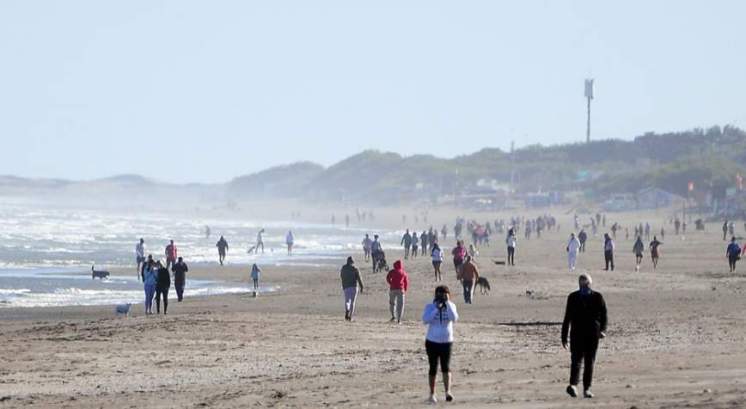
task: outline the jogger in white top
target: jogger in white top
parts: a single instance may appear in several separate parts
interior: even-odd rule
[[[580,242],[573,232],[571,233],[570,238],[567,245],[566,250],[568,254],[568,266],[570,271],[574,271],[576,267],[576,263],[578,252],[581,246]]]

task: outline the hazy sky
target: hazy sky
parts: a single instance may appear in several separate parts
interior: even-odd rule
[[[596,77],[596,98],[593,105],[594,138],[630,138],[648,131],[669,131],[720,124],[746,125],[746,27],[746,1],[367,1],[54,1],[2,0],[0,10],[0,174],[84,179],[133,172],[166,181],[222,181],[270,166],[305,159],[328,165],[367,148],[450,157],[489,146],[507,149],[513,138],[518,146],[535,143],[550,144],[585,140],[584,77]]]

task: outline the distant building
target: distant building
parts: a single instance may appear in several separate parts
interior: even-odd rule
[[[650,187],[639,191],[635,196],[637,209],[653,209],[669,207],[677,203],[681,203],[685,200],[682,197],[658,188]]]

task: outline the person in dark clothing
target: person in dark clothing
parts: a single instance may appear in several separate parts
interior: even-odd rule
[[[605,266],[605,270],[608,271],[610,266],[612,272],[614,269],[614,257],[615,243],[608,234],[604,234],[604,250]]]
[[[182,257],[179,257],[177,262],[172,268],[174,275],[174,286],[176,291],[177,297],[177,301],[180,302],[183,300],[183,293],[185,285],[185,275],[188,270],[188,265],[184,262]]]
[[[580,243],[580,247],[579,251],[581,252],[585,252],[585,246],[588,236],[587,238],[587,233],[582,228],[577,237]]]
[[[741,249],[739,245],[736,241],[736,237],[732,237],[731,241],[726,250],[726,256],[729,262],[730,272],[734,272],[736,268],[736,262],[740,259]]]
[[[405,250],[404,254],[404,258],[407,259],[409,258],[410,250],[412,243],[412,236],[409,231],[409,229],[406,229],[406,231],[401,240],[401,245],[403,245]]]
[[[221,235],[221,236],[219,240],[216,244],[217,249],[218,247],[219,257],[219,262],[222,267],[226,257],[226,251],[227,251],[229,247],[228,243],[225,238]]]
[[[168,314],[167,313],[168,299],[168,294],[171,284],[170,274],[167,268],[162,265],[159,260],[158,264],[155,299],[156,303],[156,310],[157,314],[160,314],[160,309],[161,295],[163,298],[163,307],[164,315]]]
[[[591,386],[594,366],[599,340],[605,337],[605,333],[607,326],[607,309],[603,296],[599,293],[591,290],[592,279],[587,273],[579,276],[579,290],[571,293],[568,297],[562,328],[561,337],[563,348],[568,349],[568,332],[569,334],[569,347],[571,354],[571,368],[570,381],[566,391],[571,397],[577,397],[577,388],[581,366],[584,366],[583,380],[584,398],[592,398]]]

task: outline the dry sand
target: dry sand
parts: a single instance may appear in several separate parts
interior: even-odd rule
[[[367,291],[359,298],[357,322],[345,323],[337,271],[343,260],[336,264],[327,268],[265,267],[264,282],[283,287],[280,292],[258,296],[238,295],[187,299],[182,303],[172,302],[169,316],[144,317],[142,305],[133,306],[133,318],[115,318],[111,307],[0,309],[0,407],[219,407],[425,407],[427,362],[424,353],[424,327],[418,319],[435,286],[428,257],[405,262],[412,283],[403,326],[390,325],[384,274],[373,274],[366,264],[362,269]],[[578,270],[592,273],[595,289],[604,294],[609,308],[610,328],[599,352],[593,401],[566,397],[569,355],[560,345],[560,327],[566,295],[576,287],[577,273],[567,272],[564,249],[570,218],[563,215],[562,232],[546,234],[542,240],[519,240],[515,267],[496,266],[489,260],[505,255],[501,238],[479,256],[479,266],[494,288],[489,296],[477,296],[474,305],[464,305],[451,263],[444,263],[446,282],[452,289],[462,319],[456,325],[453,362],[455,402],[450,406],[525,408],[565,407],[624,408],[725,408],[746,407],[746,378],[744,274],[728,274],[720,228],[713,223],[708,232],[692,232],[683,240],[667,234],[658,271],[653,272],[647,254],[641,272],[635,272],[631,241],[618,240],[617,271],[604,273],[600,238],[591,238],[587,252],[579,256]],[[247,265],[194,269],[190,276],[248,281]]]

